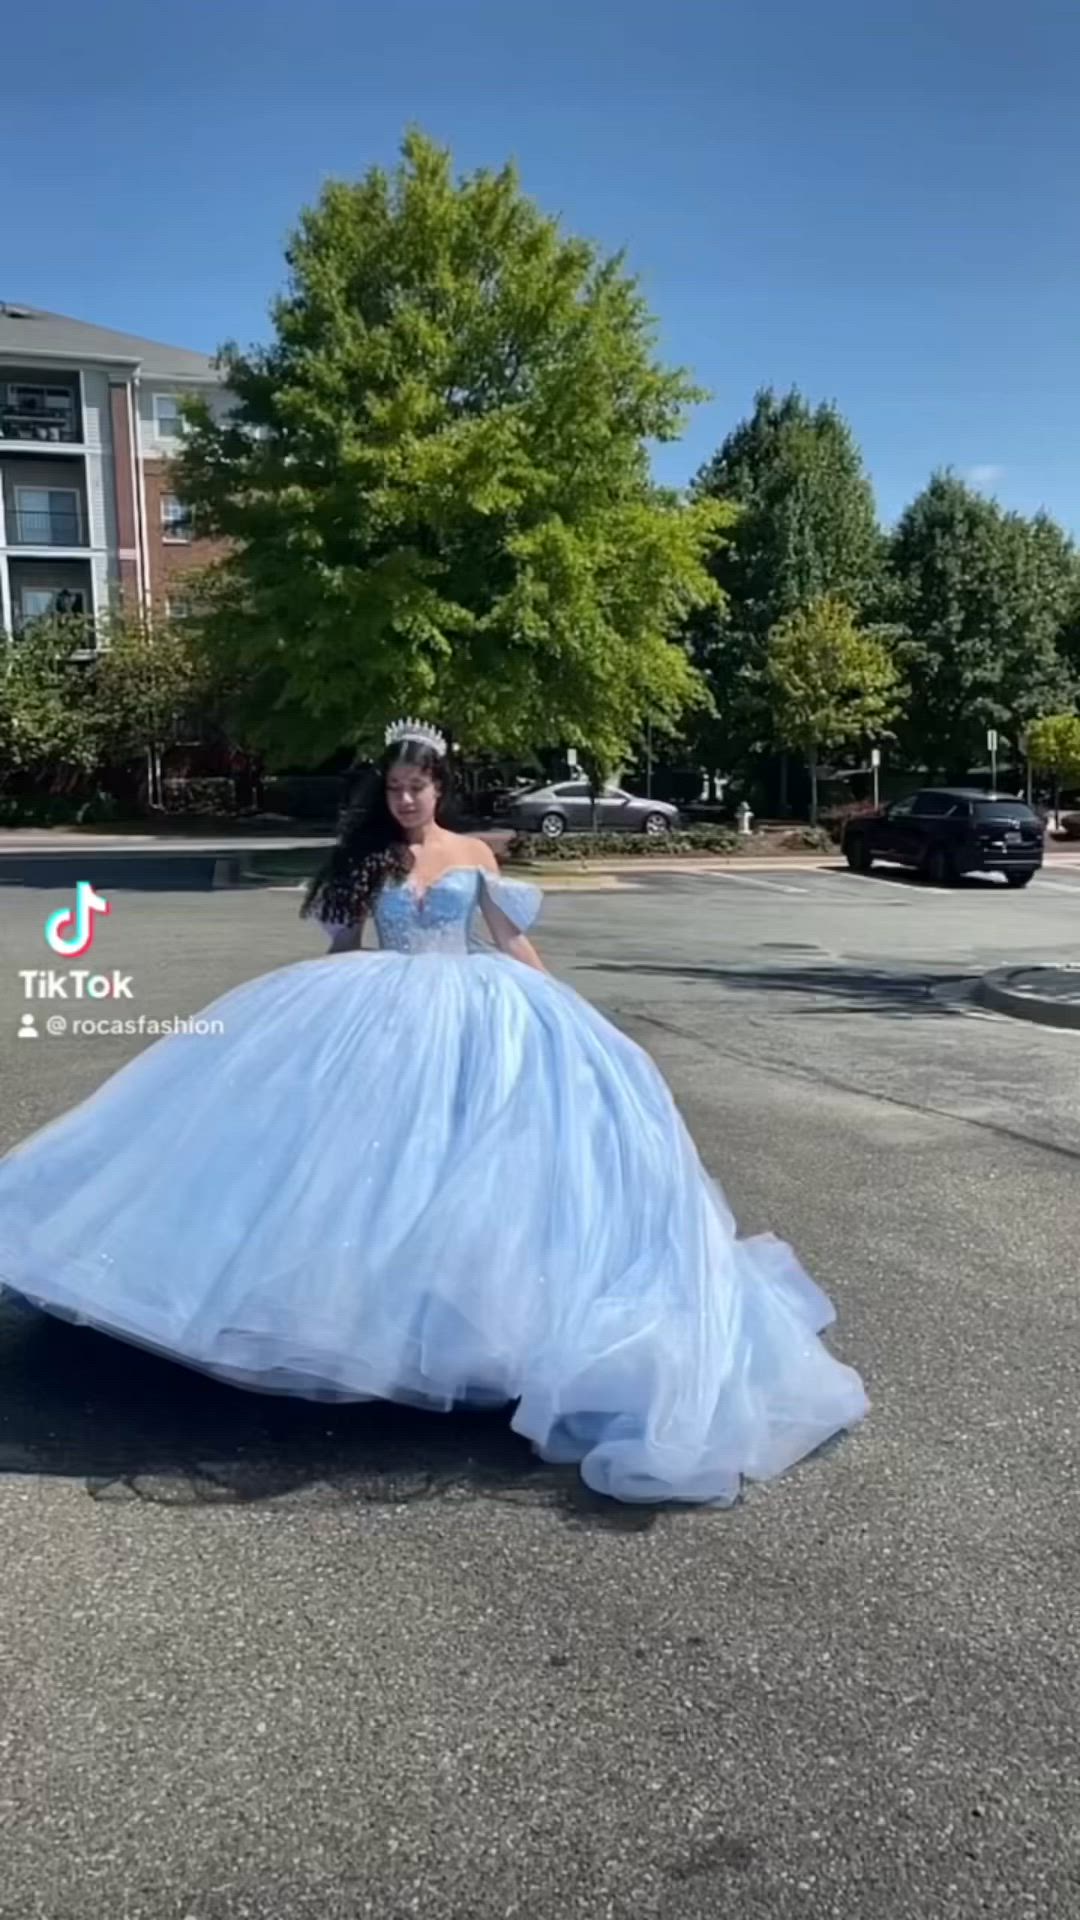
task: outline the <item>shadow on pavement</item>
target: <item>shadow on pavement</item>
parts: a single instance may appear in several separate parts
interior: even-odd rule
[[[687,981],[705,981],[729,991],[824,997],[831,1004],[806,1011],[828,1013],[840,1010],[851,1013],[900,1017],[955,1017],[966,1010],[965,991],[972,985],[971,975],[910,973],[825,965],[808,967],[748,968],[704,967],[675,963],[593,963],[577,970],[612,975],[648,976]]]
[[[554,1508],[571,1526],[638,1533],[653,1525],[659,1509],[626,1507],[590,1494],[574,1470],[545,1466],[510,1428],[510,1411],[429,1414],[386,1404],[339,1406],[245,1393],[91,1332],[37,1314],[10,1299],[0,1303],[0,1473],[81,1478],[94,1499],[191,1509],[301,1497],[322,1504],[404,1505],[426,1501],[482,1499]]]
[[[980,893],[1000,896],[1009,891],[1004,882],[992,874],[975,872],[963,875],[944,886],[934,885],[917,869],[875,865],[868,873],[858,873],[857,878],[874,883],[912,889],[937,897],[960,893]],[[819,869],[832,875],[849,875],[850,870],[844,861]]]

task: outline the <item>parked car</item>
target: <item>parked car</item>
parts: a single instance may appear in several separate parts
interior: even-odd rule
[[[593,829],[593,810],[588,781],[580,778],[533,789],[512,799],[506,810],[506,818],[519,832],[537,832],[550,840],[558,840],[568,833],[587,833]],[[595,811],[596,830],[605,833],[642,833],[652,836],[662,835],[679,825],[679,809],[665,802],[634,796],[610,784],[597,795]]]
[[[935,885],[947,885],[973,873],[1002,873],[1011,887],[1025,888],[1044,861],[1045,828],[1041,817],[1021,799],[969,789],[925,789],[870,816],[853,818],[846,825],[842,847],[850,869],[867,874],[877,860],[919,870]]]

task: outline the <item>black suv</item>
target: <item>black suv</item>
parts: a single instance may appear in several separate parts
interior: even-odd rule
[[[1024,888],[1043,864],[1045,832],[1041,817],[1021,799],[965,789],[925,789],[872,815],[849,820],[844,832],[843,850],[850,869],[866,874],[877,860],[917,869],[936,885],[946,885],[972,873],[1003,873],[1010,887]]]

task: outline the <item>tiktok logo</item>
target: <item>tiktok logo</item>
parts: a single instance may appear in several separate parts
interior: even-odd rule
[[[111,912],[110,903],[95,892],[90,882],[80,880],[76,885],[76,899],[74,908],[58,908],[46,920],[44,932],[47,944],[56,953],[65,958],[77,958],[89,951],[94,939],[96,914],[107,915]]]

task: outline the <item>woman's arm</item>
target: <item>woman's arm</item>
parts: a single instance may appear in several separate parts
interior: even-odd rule
[[[547,970],[534,945],[514,924],[507,915],[492,899],[484,887],[481,891],[480,905],[486,923],[499,950],[520,963],[545,974]],[[489,874],[495,879],[499,879],[499,867],[494,855],[485,842],[477,841],[476,845],[479,865],[483,874]]]
[[[328,951],[328,957],[336,954],[361,950],[365,922],[362,919],[350,925],[335,927]]]

